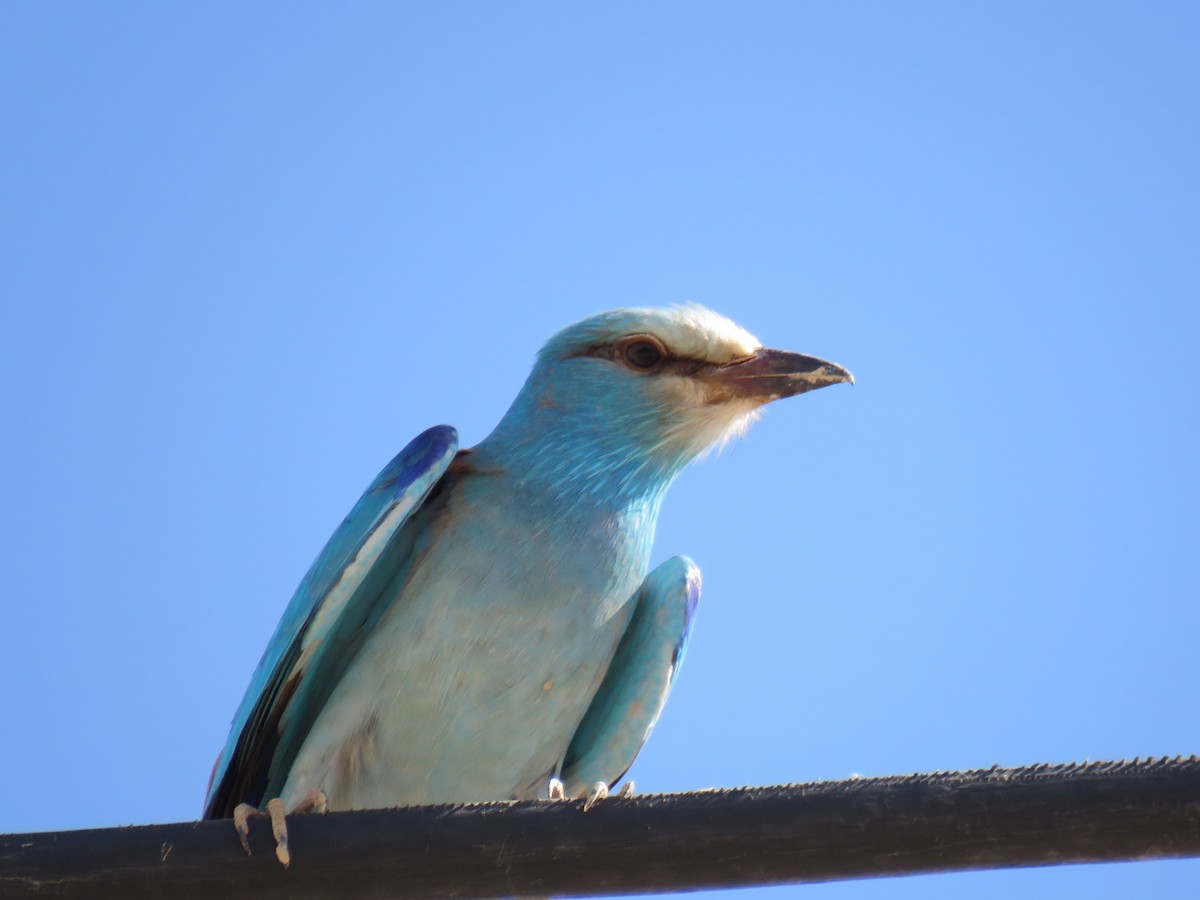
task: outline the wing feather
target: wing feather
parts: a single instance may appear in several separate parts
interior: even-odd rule
[[[659,717],[681,665],[700,592],[700,571],[690,559],[678,555],[666,561],[647,576],[638,592],[635,609],[605,677],[575,733],[563,761],[561,777],[569,796],[582,796],[597,781],[616,784],[632,764]]]
[[[382,613],[380,592],[402,565],[414,541],[397,540],[403,525],[411,519],[449,467],[458,449],[457,431],[449,426],[436,426],[420,434],[380,472],[326,544],[299,585],[259,663],[232,724],[229,739],[217,761],[205,803],[205,818],[227,817],[239,803],[262,804],[272,789],[278,791],[313,719],[358,647],[353,637]]]

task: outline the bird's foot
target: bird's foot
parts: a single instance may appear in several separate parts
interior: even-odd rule
[[[566,798],[564,782],[557,778],[551,778],[548,785],[547,794],[547,799],[551,801],[564,801]]]
[[[286,868],[290,865],[290,857],[284,805],[282,799],[276,798],[268,801],[265,813],[252,805],[244,803],[237,806],[233,813],[234,826],[241,844],[247,855],[252,855],[249,843],[249,819],[261,815],[267,815],[271,821],[273,835],[276,841],[276,855],[281,864]]]
[[[233,823],[242,847],[247,855],[252,855],[248,840],[249,832],[249,825],[248,820],[251,816],[260,815],[260,811],[250,804],[243,803],[234,808],[233,815]]]
[[[278,860],[286,870],[290,865],[290,857],[286,819],[286,810],[282,799],[275,798],[267,802],[267,813],[271,821],[273,835],[276,841],[276,848],[275,853]]]
[[[311,789],[297,806],[292,810],[292,814],[296,814],[315,813],[321,815],[328,813],[328,799],[325,793],[319,788]]]
[[[606,782],[600,781],[595,783],[585,799],[583,810],[585,812],[591,809],[596,803],[607,798],[611,795],[609,786]],[[626,799],[632,797],[634,792],[634,782],[626,781],[616,795],[617,798]]]
[[[602,781],[598,781],[593,786],[589,792],[584,802],[583,811],[586,812],[592,808],[599,801],[605,799],[609,796],[609,787],[607,783]]]
[[[290,865],[290,855],[286,817],[286,809],[282,799],[275,798],[268,801],[265,815],[270,818],[273,836],[276,842],[275,854],[279,862],[287,869]],[[241,843],[247,855],[251,854],[248,838],[249,834],[249,818],[265,814],[250,804],[239,804],[235,809],[233,815],[234,825]],[[293,814],[302,814],[312,812],[324,815],[328,810],[328,800],[323,791],[314,788],[293,810]]]

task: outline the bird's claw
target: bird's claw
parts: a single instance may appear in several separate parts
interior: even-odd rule
[[[275,798],[268,801],[265,814],[270,818],[273,836],[276,842],[275,854],[279,862],[287,869],[290,865],[290,855],[288,833],[286,821],[286,808],[282,799]],[[249,820],[252,816],[263,815],[260,810],[249,804],[238,804],[233,813],[234,826],[241,844],[247,855],[251,855],[249,840]],[[328,800],[323,791],[314,788],[292,812],[303,813],[312,812],[324,814],[328,811]]]
[[[605,799],[609,796],[609,788],[607,782],[599,781],[593,785],[584,802],[583,811],[586,812],[592,808],[599,801]]]
[[[293,814],[302,813],[314,813],[322,815],[328,813],[328,799],[325,793],[319,788],[313,788],[304,798],[292,811]]]
[[[248,820],[251,816],[260,814],[258,809],[248,803],[243,803],[234,808],[233,815],[233,823],[242,847],[247,855],[252,855],[248,840],[249,832]]]
[[[290,854],[288,844],[288,837],[286,821],[286,809],[281,798],[275,798],[267,802],[267,813],[271,821],[273,835],[276,841],[276,847],[275,854],[280,863],[287,869],[290,865]]]
[[[551,801],[564,801],[566,798],[564,782],[557,778],[551,778],[548,785],[547,799]]]
[[[599,780],[593,786],[585,799],[583,811],[587,812],[598,802],[612,796],[608,783]],[[633,796],[635,786],[633,781],[626,781],[615,796],[621,799],[627,799]]]

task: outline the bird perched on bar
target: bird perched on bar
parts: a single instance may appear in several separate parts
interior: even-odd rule
[[[656,522],[665,491],[683,467],[702,453],[743,433],[765,403],[854,379],[843,367],[814,357],[768,349],[736,323],[701,306],[609,310],[562,330],[543,347],[523,388],[493,433],[472,449],[459,449],[456,430],[443,424],[421,433],[382,470],[332,536],[300,584],[255,671],[212,775],[205,804],[206,818],[234,817],[246,848],[247,814],[268,804],[284,864],[287,860],[285,813],[312,808],[346,809],[550,797],[601,799],[629,768],[662,710],[679,667],[700,591],[700,572],[690,559],[675,556],[646,574]]]

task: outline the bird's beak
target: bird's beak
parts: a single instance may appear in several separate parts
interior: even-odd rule
[[[763,403],[843,382],[854,383],[853,375],[841,366],[818,358],[772,349],[760,349],[746,359],[713,368],[704,374],[705,380],[727,399],[741,399],[758,400]]]

